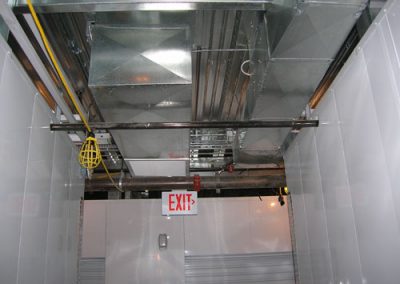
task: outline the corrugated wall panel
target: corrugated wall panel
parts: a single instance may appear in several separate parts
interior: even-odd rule
[[[78,280],[79,280],[78,284],[104,284],[105,282],[105,258],[81,258],[79,264],[79,275]]]
[[[185,256],[185,284],[206,284],[229,283],[266,283],[294,284],[293,258],[291,252],[283,253],[248,254],[232,255]]]

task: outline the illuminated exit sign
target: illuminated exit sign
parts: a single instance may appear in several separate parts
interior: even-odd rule
[[[173,191],[169,192],[162,192],[162,215],[196,215],[198,211],[197,208],[198,200],[197,196],[197,192],[193,191]]]

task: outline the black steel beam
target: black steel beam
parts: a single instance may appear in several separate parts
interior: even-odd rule
[[[278,175],[258,176],[231,176],[201,177],[201,190],[230,189],[271,188],[277,188],[286,186],[285,178],[285,174],[276,174]],[[182,189],[193,190],[193,177],[180,176],[174,177],[163,177],[155,176],[153,177],[144,177],[124,178],[119,185],[121,186],[123,191],[142,191],[146,190],[153,191],[160,191],[178,189]],[[85,192],[106,191],[115,190],[114,186],[109,179],[86,179]]]
[[[258,121],[204,121],[182,122],[158,122],[136,123],[116,123],[106,122],[102,123],[98,122],[94,123],[90,123],[91,128],[99,130],[139,130],[172,129],[178,129],[219,128],[291,128],[300,129],[306,127],[318,127],[319,123],[319,120],[304,120],[299,119],[295,120],[280,120]],[[63,123],[61,124],[50,124],[51,131],[78,131],[85,130],[84,124],[68,123]]]

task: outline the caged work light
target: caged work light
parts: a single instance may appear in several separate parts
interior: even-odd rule
[[[79,161],[82,167],[86,168],[90,170],[95,168],[98,167],[102,160],[102,158],[100,150],[96,139],[93,133],[91,131],[88,135],[87,139],[85,141],[82,145],[79,154]]]

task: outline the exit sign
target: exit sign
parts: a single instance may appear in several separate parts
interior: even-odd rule
[[[197,215],[197,205],[198,203],[197,192],[193,191],[172,191],[170,192],[162,192],[162,215]]]

